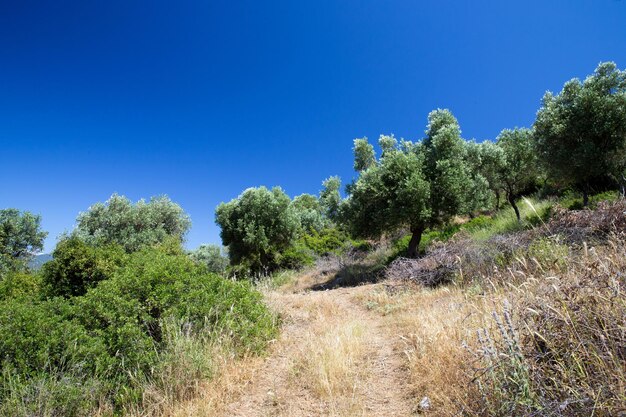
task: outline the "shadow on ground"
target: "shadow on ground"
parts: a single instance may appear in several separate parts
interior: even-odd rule
[[[377,282],[381,280],[383,276],[382,271],[383,273],[384,267],[358,264],[353,264],[351,265],[346,265],[334,273],[328,275],[328,279],[324,282],[316,284],[310,287],[310,290],[315,291],[321,291],[334,289],[344,287],[353,287],[364,284]]]

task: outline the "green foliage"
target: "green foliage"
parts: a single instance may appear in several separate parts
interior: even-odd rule
[[[499,172],[501,183],[506,194],[509,202],[515,211],[519,221],[521,220],[515,200],[521,195],[532,189],[538,181],[540,174],[538,161],[533,141],[532,131],[528,129],[521,129],[517,128],[513,130],[506,129],[501,132],[497,140],[497,146],[503,151],[504,157],[504,163]]]
[[[178,246],[166,244],[125,255],[125,265],[114,269],[106,279],[100,281],[83,295],[67,298],[53,298],[43,301],[29,296],[0,299],[0,355],[3,373],[0,382],[0,403],[8,410],[29,410],[35,407],[25,395],[46,396],[48,404],[59,400],[58,410],[66,410],[61,395],[94,404],[106,397],[118,407],[141,399],[141,382],[160,378],[156,373],[163,371],[168,354],[172,350],[171,323],[178,323],[180,332],[208,339],[227,340],[237,352],[259,352],[276,333],[276,319],[263,304],[261,295],[245,282],[235,282],[207,272],[206,267],[196,263]],[[67,408],[66,415],[72,415],[83,409],[83,405],[77,408]],[[33,380],[45,384],[43,393],[32,385]],[[87,391],[98,388],[96,393]]]
[[[424,170],[427,180],[430,185],[430,207],[431,215],[430,224],[445,224],[455,215],[468,213],[473,205],[472,200],[473,196],[469,193],[474,184],[471,177],[470,169],[466,159],[466,149],[457,120],[449,110],[438,109],[430,113],[428,117],[428,127],[426,132],[427,136],[423,143],[425,159]]]
[[[471,188],[468,193],[473,197],[469,200],[468,207],[469,214],[484,210],[491,209],[493,202],[493,195],[498,189],[491,172],[494,167],[489,151],[493,148],[493,144],[489,142],[478,143],[471,141],[466,143],[466,162],[469,168],[471,180]]]
[[[323,181],[323,188],[320,192],[320,196],[319,200],[322,212],[325,217],[326,218],[333,222],[338,222],[340,215],[340,206],[342,201],[340,193],[341,181],[339,177],[333,176]]]
[[[323,214],[320,202],[316,196],[309,194],[302,194],[302,195],[295,197],[291,203],[299,218],[302,232],[307,233],[311,231],[319,231],[328,223],[328,219],[325,218]]]
[[[589,208],[594,209],[596,208],[599,202],[607,201],[612,202],[616,201],[620,198],[620,194],[615,191],[608,191],[602,193],[591,195],[589,198]],[[582,210],[584,207],[583,200],[577,196],[576,196],[571,193],[565,193],[565,195],[559,200],[559,204],[571,210]]]
[[[219,245],[204,244],[189,253],[190,258],[197,263],[206,266],[208,271],[213,273],[222,274],[226,271],[229,263],[229,259],[227,254],[223,247]]]
[[[330,253],[339,249],[351,241],[349,237],[346,233],[335,227],[327,228],[320,231],[313,231],[309,234],[304,235],[300,240],[303,242],[306,247],[313,251],[316,255],[321,256]]]
[[[32,258],[33,254],[43,249],[43,242],[48,233],[41,231],[40,227],[41,217],[28,212],[21,212],[16,209],[2,209],[0,212],[0,277],[8,271],[15,270],[24,269],[28,261]]]
[[[294,242],[301,227],[299,217],[288,196],[278,186],[270,190],[264,187],[246,189],[238,198],[232,200],[228,203],[221,203],[216,210],[216,222],[221,228],[221,236],[223,244],[228,247],[232,265],[243,264],[247,265],[252,273],[258,273],[265,270],[272,270],[278,267],[278,257],[281,252],[289,248]]]
[[[354,185],[348,204],[348,210],[351,222],[351,229],[355,235],[367,237],[378,237],[385,232],[392,231],[405,226],[416,227],[426,221],[430,215],[428,202],[430,197],[428,184],[422,172],[423,158],[415,152],[406,152],[397,148],[387,150],[378,163],[363,171]]]
[[[303,243],[300,241],[298,242],[281,253],[279,263],[281,268],[290,269],[299,269],[303,267],[312,265],[314,263],[315,259],[313,251]]]
[[[0,300],[24,298],[35,298],[40,295],[41,287],[41,280],[39,275],[25,272],[14,272],[16,271],[7,273],[5,277],[0,280]]]
[[[567,82],[560,93],[556,95],[549,92],[545,94],[534,125],[536,143],[538,154],[549,174],[563,185],[572,185],[587,194],[594,180],[603,177],[611,176],[619,181],[623,182],[626,165],[626,71],[620,71],[612,61],[599,64],[594,73],[583,81],[574,79]]]
[[[474,147],[477,154],[478,164],[474,163],[471,169],[478,171],[483,178],[487,181],[489,189],[494,193],[496,200],[496,211],[499,207],[500,191],[504,190],[504,184],[502,174],[506,166],[506,158],[503,148],[490,141],[484,141],[479,144],[471,144],[470,148]]]
[[[529,246],[527,252],[528,256],[535,259],[542,267],[547,268],[555,266],[562,268],[566,267],[569,254],[569,247],[561,242],[557,236],[535,239]]]
[[[191,225],[190,220],[179,205],[173,202],[166,196],[154,197],[148,202],[141,200],[134,204],[125,197],[114,194],[104,203],[98,203],[91,206],[87,212],[81,213],[78,217],[75,235],[91,245],[101,245],[116,244],[122,246],[128,252],[134,252],[144,247],[162,243],[171,236],[182,242]]]
[[[104,246],[93,246],[86,243],[81,239],[75,236],[71,236],[60,240],[53,252],[53,259],[45,264],[41,269],[43,287],[47,295],[67,297],[82,295],[90,288],[94,287],[99,282],[109,278],[121,267],[125,264],[127,257],[123,247],[112,244]]]
[[[480,241],[484,241],[495,235],[513,232],[534,227],[545,222],[551,213],[553,203],[549,201],[538,201],[530,199],[524,199],[524,203],[519,206],[521,222],[518,222],[515,212],[512,208],[503,209],[491,217],[480,216],[462,226],[462,229],[467,231],[474,240]]]
[[[9,372],[26,378],[37,375],[47,370],[53,370],[72,373],[87,373],[99,376],[109,365],[112,359],[107,353],[101,339],[92,335],[76,320],[72,318],[72,307],[70,303],[61,299],[42,301],[18,299],[7,299],[0,302],[0,355],[3,372]],[[0,380],[0,392],[4,391],[6,380]]]
[[[354,139],[354,146],[353,150],[354,154],[354,169],[359,172],[367,169],[374,165],[376,162],[375,154],[373,146],[369,144],[367,138]]]

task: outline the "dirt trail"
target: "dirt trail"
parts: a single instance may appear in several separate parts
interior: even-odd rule
[[[406,384],[408,374],[400,341],[389,329],[382,315],[365,308],[364,296],[376,286],[368,286],[291,294],[269,293],[268,300],[284,319],[281,335],[264,361],[257,361],[245,379],[239,381],[240,386],[231,400],[218,415],[237,416],[411,416],[416,407]]]

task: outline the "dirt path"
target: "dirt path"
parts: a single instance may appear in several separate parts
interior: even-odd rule
[[[352,288],[284,295],[275,293],[270,295],[271,303],[281,314],[285,322],[281,336],[266,361],[254,372],[245,389],[245,394],[228,406],[224,415],[235,416],[315,416],[321,415],[354,416],[410,416],[414,407],[406,382],[408,377],[400,344],[389,331],[382,316],[365,308],[362,299],[372,286]]]
[[[223,369],[220,376],[211,382],[204,397],[185,405],[174,414],[178,416],[235,416],[244,417],[267,416],[410,416],[415,414],[416,401],[406,382],[410,377],[402,342],[385,316],[375,309],[366,308],[368,295],[381,289],[380,285],[366,285],[357,287],[320,291],[303,291],[287,294],[276,291],[267,292],[267,302],[281,315],[283,322],[279,339],[274,342],[265,357],[238,361],[229,369]]]

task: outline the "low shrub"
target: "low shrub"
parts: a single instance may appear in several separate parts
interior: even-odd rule
[[[50,407],[63,395],[79,404],[74,408],[58,405],[62,415],[84,415],[84,400],[97,408],[103,401],[119,411],[142,401],[144,388],[155,384],[170,372],[174,354],[184,348],[176,343],[185,343],[196,354],[198,341],[213,340],[222,342],[235,353],[260,352],[277,331],[276,317],[264,306],[261,294],[247,282],[235,282],[207,272],[205,267],[197,264],[186,255],[179,246],[163,245],[127,255],[124,265],[115,269],[107,279],[100,280],[83,295],[66,298],[57,297],[42,301],[35,298],[11,298],[0,301],[0,357],[3,375],[0,381],[0,402],[8,410],[34,410],[38,407],[29,396],[48,402],[41,407]],[[205,377],[207,373],[191,366],[186,378]],[[176,338],[171,334],[186,335],[187,339]],[[199,358],[178,358],[180,362]],[[97,386],[98,392],[87,392]],[[85,391],[80,391],[81,383]]]
[[[15,298],[38,298],[41,290],[41,280],[40,275],[22,272],[8,272],[0,281],[0,301]]]
[[[53,252],[53,259],[45,264],[42,269],[42,279],[45,292],[49,296],[56,296],[71,297],[85,294],[88,289],[93,287],[99,282],[109,278],[121,267],[125,264],[127,256],[122,246],[110,245],[102,247],[89,245],[77,237],[69,237],[60,241]]]

